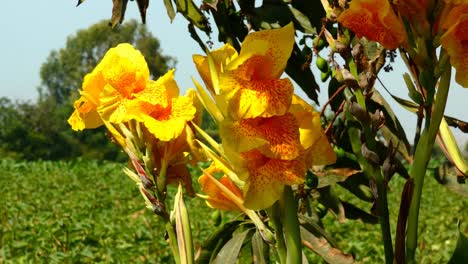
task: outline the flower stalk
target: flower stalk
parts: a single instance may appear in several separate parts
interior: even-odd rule
[[[418,225],[420,202],[422,194],[422,190],[424,182],[424,178],[427,170],[427,166],[432,153],[432,150],[441,121],[443,117],[449,90],[451,74],[451,68],[446,66],[446,70],[442,73],[435,103],[434,110],[432,114],[429,127],[425,128],[423,132],[416,148],[413,165],[410,174],[414,180],[414,188],[409,211],[408,220],[406,246],[406,260],[408,264],[415,263],[415,254],[417,246],[418,232]],[[426,120],[427,123],[430,120]]]

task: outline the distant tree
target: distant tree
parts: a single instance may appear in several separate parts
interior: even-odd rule
[[[152,77],[156,78],[163,74],[175,64],[175,59],[161,54],[159,42],[148,30],[145,26],[135,21],[130,21],[112,29],[105,20],[81,31],[68,38],[65,48],[51,52],[47,60],[41,67],[40,73],[42,81],[39,91],[40,95],[36,102],[13,102],[6,98],[0,98],[0,157],[8,156],[13,158],[30,160],[39,159],[53,160],[74,158],[80,156],[85,158],[115,160],[123,156],[118,148],[107,139],[105,128],[80,132],[73,132],[66,121],[73,111],[73,102],[77,97],[84,76],[96,66],[108,49],[122,42],[131,43],[142,52],[147,61]]]
[[[51,97],[55,99],[58,105],[66,104],[70,96],[80,88],[84,75],[92,70],[102,58],[108,49],[124,42],[131,43],[142,52],[146,59],[153,78],[159,77],[175,64],[175,59],[161,54],[159,41],[147,30],[146,26],[133,20],[131,20],[113,29],[110,28],[107,21],[102,21],[86,29],[80,30],[74,35],[70,36],[67,40],[66,46],[58,51],[52,51],[48,57],[46,62],[41,66],[40,74],[42,82],[40,90],[41,96]]]

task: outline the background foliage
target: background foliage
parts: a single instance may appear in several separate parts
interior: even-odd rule
[[[19,162],[11,160],[1,160],[0,165],[0,191],[2,198],[0,205],[0,262],[7,263],[32,262],[37,263],[93,263],[98,262],[171,263],[172,259],[170,250],[164,238],[164,227],[157,218],[143,205],[137,186],[121,171],[124,165],[115,163],[77,160],[69,162]],[[423,197],[424,209],[421,216],[421,263],[445,263],[450,257],[455,246],[457,233],[453,226],[459,218],[468,219],[468,202],[439,185],[431,177],[427,182],[424,192],[430,194]],[[322,221],[325,228],[344,251],[353,254],[358,262],[367,263],[381,263],[383,259],[383,246],[378,242],[380,235],[379,226],[356,220],[347,220],[343,223],[338,222],[335,216],[325,210]],[[214,231],[219,220],[217,216],[210,217],[212,210],[207,207],[201,199],[187,199],[187,207],[191,216],[191,222],[196,247]],[[403,179],[399,178],[390,184],[389,200],[391,215],[395,215],[398,209],[399,194],[404,184]],[[334,185],[339,195],[365,209],[371,205],[359,201],[338,185]],[[307,250],[311,263],[321,263],[322,259]],[[234,214],[224,214],[223,223],[233,218]],[[453,212],[444,209],[448,207],[453,208]],[[199,185],[194,185],[197,192]],[[452,213],[460,212],[459,216]],[[192,171],[195,175],[200,172]],[[392,228],[396,227],[393,221]]]

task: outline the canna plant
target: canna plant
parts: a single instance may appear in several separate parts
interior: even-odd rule
[[[334,1],[274,0],[264,2],[223,0],[203,1],[200,8],[191,0],[166,0],[165,4],[170,20],[179,12],[188,20],[190,34],[206,54],[192,56],[203,85],[193,78],[196,89],[180,97],[173,69],[156,81],[151,80],[142,54],[126,43],[109,50],[97,67],[85,77],[81,93],[69,122],[75,131],[106,125],[111,139],[122,147],[130,161],[125,173],[135,181],[148,207],[165,222],[169,245],[176,263],[246,262],[263,263],[303,263],[307,261],[305,251],[310,250],[329,263],[354,263],[354,257],[340,250],[334,240],[322,226],[323,208],[333,213],[339,223],[348,218],[380,225],[385,263],[417,263],[419,212],[423,186],[436,139],[457,173],[445,176],[452,184],[446,186],[466,196],[464,181],[468,174],[468,165],[461,155],[449,126],[468,132],[467,122],[443,115],[451,82],[452,66],[456,70],[455,81],[463,87],[467,87],[467,33],[468,3],[463,0],[411,0],[407,1],[369,0]],[[194,252],[189,215],[184,203],[184,189],[187,196],[204,199],[210,208],[238,213],[236,218],[224,224]],[[376,86],[378,81],[396,102],[415,114],[417,129],[411,145],[399,120]],[[402,77],[407,87],[409,100],[393,95],[391,84],[383,84],[378,77],[381,71],[391,71],[398,55],[408,69]],[[407,182],[402,192],[398,216],[390,215],[387,200],[388,185],[395,174]],[[319,112],[293,91],[298,87],[317,105],[319,88],[312,71],[315,66],[321,73],[321,80],[328,83],[328,98]],[[218,39],[226,44],[218,49],[207,48],[198,33],[210,34],[213,26],[218,29]],[[357,207],[337,194],[338,185],[372,207],[369,211]],[[220,139],[201,129],[203,107],[216,123]],[[127,1],[115,1],[110,25],[117,26],[123,19]],[[464,263],[465,244],[463,232],[451,261]],[[171,183],[179,186],[173,205],[168,204],[168,188]],[[189,175],[186,165],[196,166],[205,162],[201,176]],[[137,0],[144,23],[149,1]],[[198,183],[200,192],[195,195],[193,181]],[[391,219],[397,223],[396,231],[392,234]]]

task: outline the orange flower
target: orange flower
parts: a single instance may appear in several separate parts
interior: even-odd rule
[[[243,198],[242,191],[230,179],[230,178],[224,175],[219,179],[219,183],[227,189],[223,190],[217,183],[213,182],[217,180],[212,177],[216,174],[224,174],[221,168],[212,163],[209,168],[205,170],[203,175],[199,177],[198,182],[200,183],[202,191],[208,195],[198,195],[207,200],[205,201],[210,207],[222,210],[234,211],[242,211],[245,209],[238,206],[238,203],[241,203]]]
[[[388,0],[352,0],[348,9],[346,10],[338,17],[338,21],[346,27],[352,30],[359,38],[364,37],[370,40],[378,42],[387,49],[395,49],[406,42],[406,35],[404,25],[394,12]]]
[[[399,13],[409,21],[415,27],[417,31],[426,35],[430,37],[430,28],[428,19],[428,15],[432,10],[432,3],[429,2],[429,0],[396,0],[394,2]]]
[[[440,23],[443,30],[448,30],[441,36],[441,45],[446,50],[450,57],[450,61],[452,65],[456,70],[456,81],[465,88],[468,87],[468,3],[465,3],[452,8],[448,14]]]

